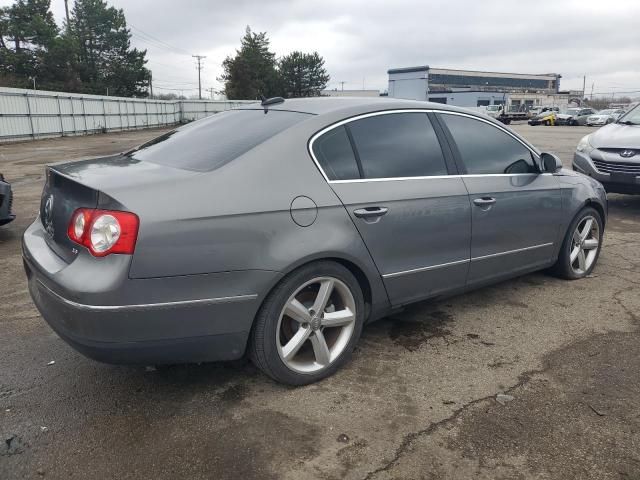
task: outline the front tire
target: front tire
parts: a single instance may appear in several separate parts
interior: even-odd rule
[[[364,317],[364,301],[361,287],[352,273],[342,265],[328,260],[305,265],[286,276],[269,294],[257,315],[250,340],[249,354],[254,364],[268,376],[279,382],[295,386],[309,384],[330,376],[348,361],[361,333]]]
[[[584,278],[592,272],[597,262],[601,248],[603,233],[603,224],[602,219],[598,211],[590,207],[586,207],[575,217],[568,229],[564,239],[558,259],[552,270],[559,277],[570,280]]]

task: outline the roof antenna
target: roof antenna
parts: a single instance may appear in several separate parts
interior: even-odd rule
[[[268,106],[276,104],[282,103],[286,100],[282,97],[275,97],[269,98],[267,99],[264,95],[260,95],[261,99],[261,104],[264,108],[265,115],[268,111]]]

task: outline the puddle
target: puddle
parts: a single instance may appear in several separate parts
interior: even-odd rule
[[[430,340],[436,338],[445,338],[452,333],[446,326],[453,320],[452,315],[445,311],[441,310],[435,310],[427,312],[420,312],[425,306],[419,306],[415,307],[410,307],[405,311],[390,317],[391,327],[389,331],[389,337],[394,343],[403,347],[410,351],[415,351]]]

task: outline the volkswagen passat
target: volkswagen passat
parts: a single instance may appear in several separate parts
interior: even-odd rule
[[[573,169],[586,174],[600,181],[605,187],[607,191],[626,194],[640,194],[640,106],[637,106],[617,120],[582,138],[577,146],[573,162]]]
[[[551,266],[562,277],[575,280],[589,274],[597,263],[606,219],[606,196],[599,182],[563,168],[555,156],[542,153],[502,124],[461,109],[415,101],[322,98],[283,101],[279,98],[210,117],[172,131],[126,154],[48,167],[39,218],[25,232],[23,242],[24,261],[33,300],[48,323],[65,340],[85,355],[105,362],[151,364],[237,359],[247,352],[259,368],[278,381],[300,386],[331,374],[348,360],[364,325],[410,303],[467,290]]]

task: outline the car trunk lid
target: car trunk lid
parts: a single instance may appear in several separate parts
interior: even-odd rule
[[[197,173],[161,166],[122,155],[47,166],[46,181],[40,204],[40,220],[44,229],[47,244],[59,256],[69,264],[74,259],[80,247],[69,239],[67,230],[74,211],[80,208],[98,208],[129,211],[128,205],[136,191],[150,184],[165,182],[169,191],[169,185],[183,177],[193,176]]]

